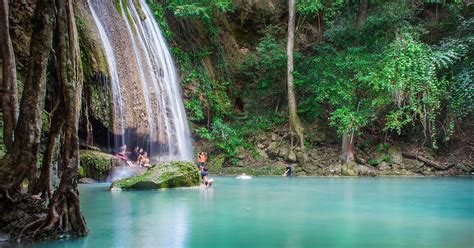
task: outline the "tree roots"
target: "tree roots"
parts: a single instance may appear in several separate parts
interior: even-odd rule
[[[72,189],[62,193],[56,192],[50,202],[48,213],[45,217],[38,219],[25,226],[21,231],[16,241],[27,240],[44,240],[67,236],[73,236],[77,237],[86,235],[88,231],[86,227],[85,221],[81,213],[79,199],[78,195]]]

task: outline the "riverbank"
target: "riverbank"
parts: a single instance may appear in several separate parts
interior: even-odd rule
[[[283,174],[287,163],[293,167],[295,176],[455,176],[470,175],[474,170],[474,152],[471,146],[462,143],[447,152],[435,152],[431,149],[416,143],[406,143],[398,141],[382,142],[358,142],[354,149],[355,160],[347,163],[341,163],[341,147],[338,143],[337,136],[326,133],[312,133],[313,139],[308,141],[304,154],[299,148],[292,146],[286,131],[281,128],[271,132],[262,132],[249,140],[250,148],[244,149],[239,149],[232,162],[225,154],[216,149],[209,150],[209,169],[211,174],[220,175],[237,175],[243,173],[256,176],[265,175],[271,175],[278,176]],[[196,143],[196,150],[212,147],[209,143],[201,141]]]

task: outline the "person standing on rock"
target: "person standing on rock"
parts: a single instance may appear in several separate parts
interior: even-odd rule
[[[206,165],[207,161],[207,157],[205,153],[204,152],[200,152],[198,155],[198,167],[199,171],[202,171],[203,169]]]

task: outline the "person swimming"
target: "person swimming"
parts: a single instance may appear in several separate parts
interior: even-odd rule
[[[246,175],[246,173],[242,173],[242,174],[236,177],[236,179],[244,179],[245,180],[252,179],[252,176]]]

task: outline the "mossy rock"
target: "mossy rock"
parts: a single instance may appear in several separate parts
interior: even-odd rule
[[[118,159],[113,155],[101,152],[89,150],[80,150],[80,166],[79,170],[80,177],[84,177],[91,178],[98,181],[105,181],[109,175],[112,169],[117,163]]]
[[[136,176],[130,178],[114,181],[110,187],[110,190],[149,190],[167,188],[188,187],[200,185],[200,177],[199,172],[194,163],[177,161],[179,162],[171,162],[155,165],[142,175]]]

